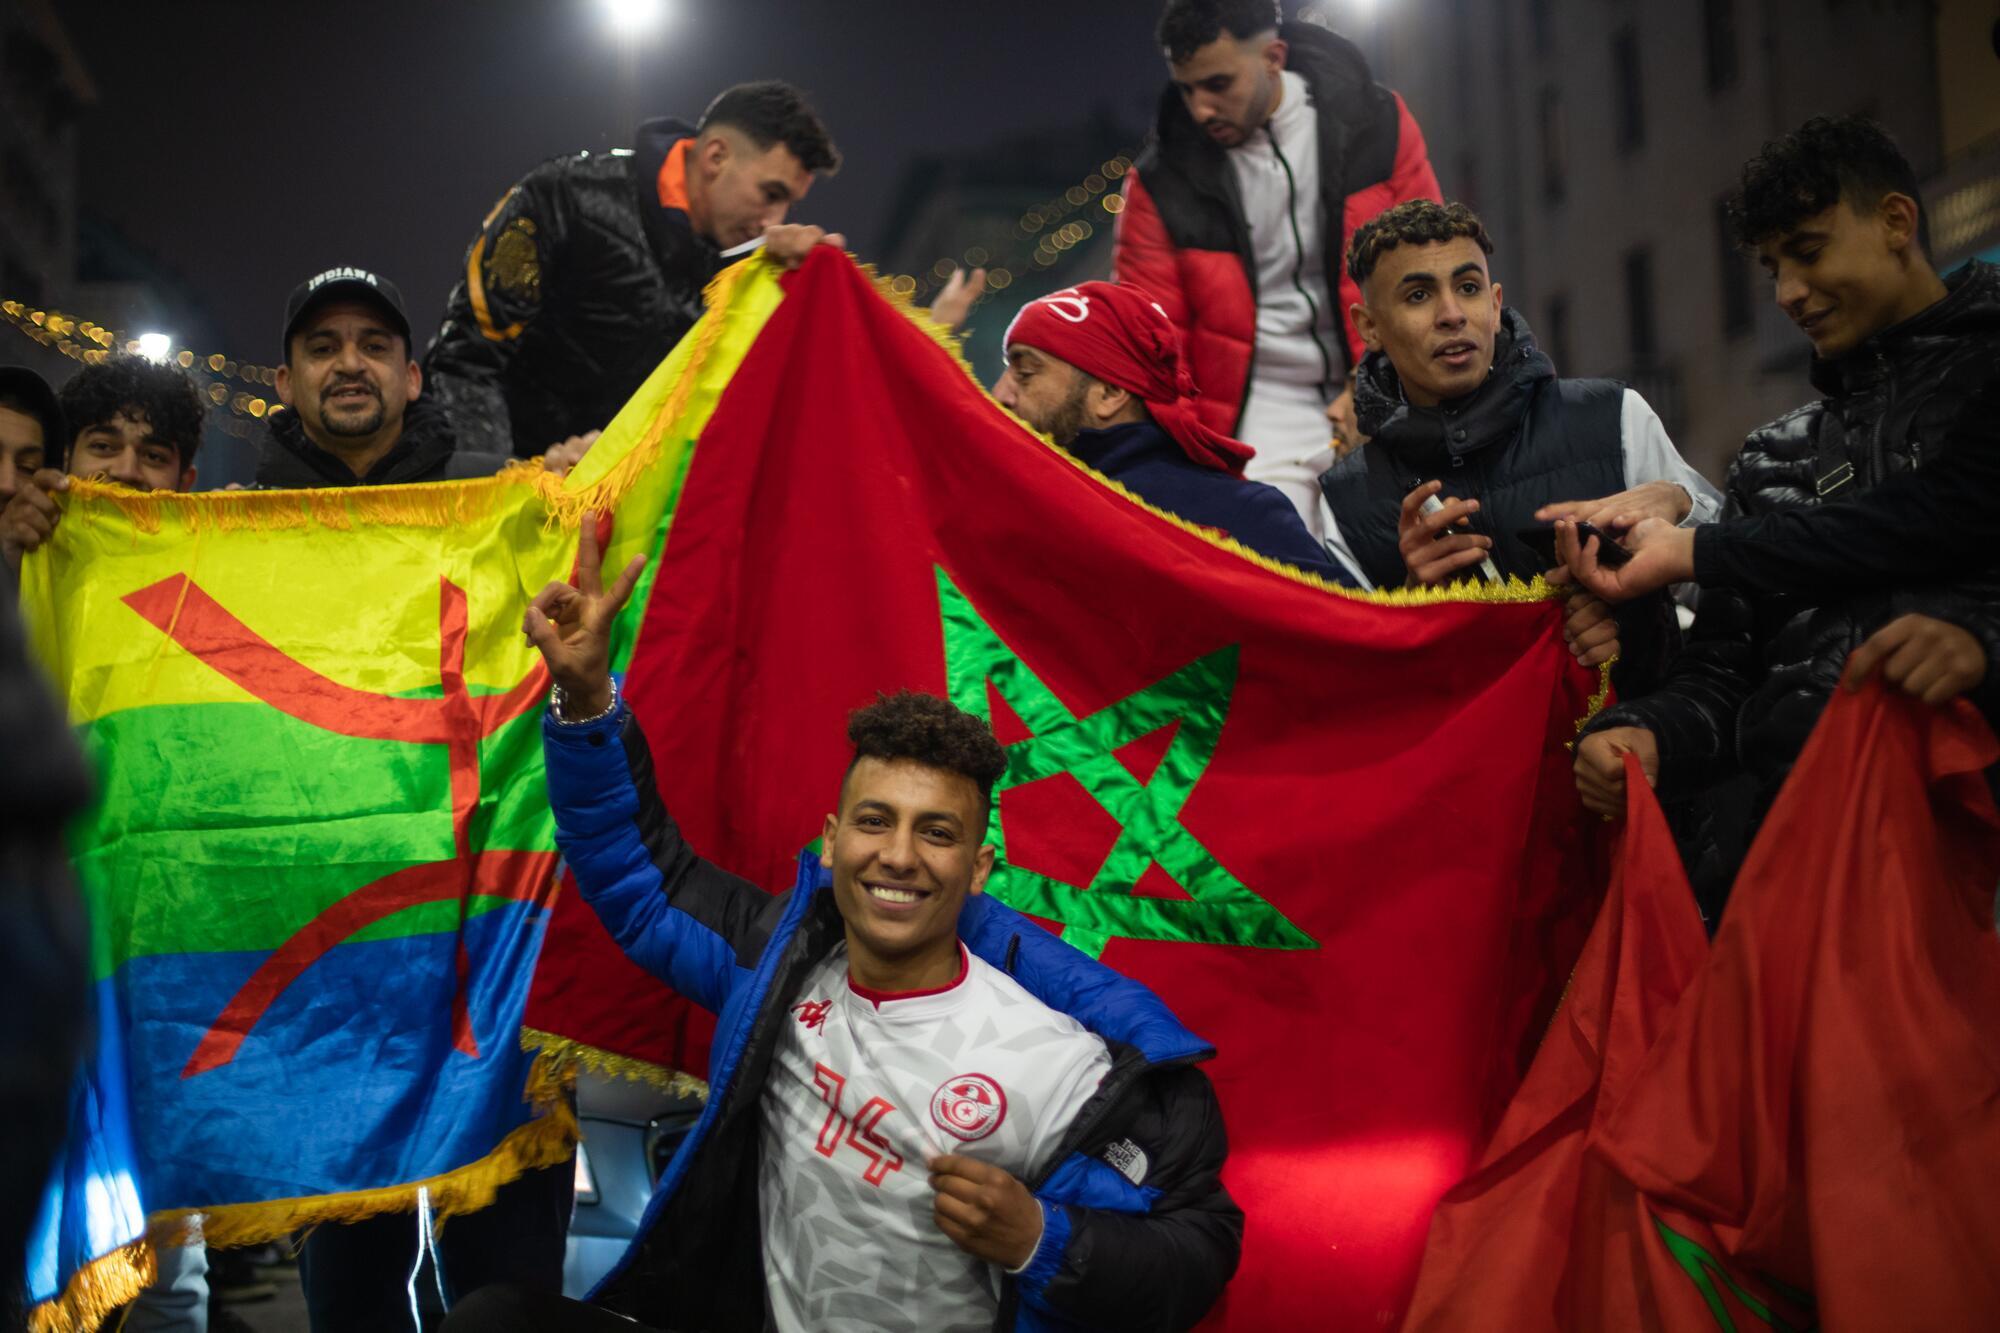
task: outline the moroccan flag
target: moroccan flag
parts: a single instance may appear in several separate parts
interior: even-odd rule
[[[664,795],[693,845],[738,873],[776,888],[833,803],[846,759],[845,714],[883,690],[925,688],[990,718],[1010,757],[989,835],[1003,857],[987,889],[1158,992],[1221,1053],[1211,1067],[1231,1133],[1228,1183],[1249,1214],[1244,1262],[1215,1319],[1230,1328],[1380,1328],[1403,1308],[1435,1199],[1464,1173],[1516,1083],[1594,913],[1593,822],[1580,819],[1564,750],[1598,683],[1563,649],[1557,606],[1533,588],[1349,597],[1153,511],[1004,416],[947,350],[836,253],[819,251],[793,276],[700,435],[632,658],[627,692],[651,740]]]
[[[1810,1307],[1795,1294],[1725,1267],[1721,1244],[1705,1225],[1641,1193],[1587,1148],[1589,1136],[1628,1091],[1674,1007],[1698,973],[1707,950],[1706,935],[1659,804],[1633,757],[1627,757],[1627,815],[1607,897],[1536,1060],[1476,1170],[1447,1194],[1437,1209],[1404,1333],[1491,1329],[1522,1333],[1625,1329],[1775,1331],[1810,1328]]]
[[[2000,873],[2000,818],[1984,776],[2000,748],[1969,702],[1935,710],[1874,687],[1834,697],[1753,844],[1706,963],[1625,1096],[1596,1134],[1594,1149],[1650,1198],[1704,1221],[1717,1239],[1714,1258],[1810,1292],[1826,1331],[1990,1329],[2000,1317],[2000,1190],[2000,939],[1994,934],[1994,888]]]

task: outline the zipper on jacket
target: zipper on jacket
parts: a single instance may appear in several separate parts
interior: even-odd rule
[[[1287,182],[1287,219],[1295,246],[1292,285],[1305,302],[1309,313],[1308,334],[1320,356],[1323,375],[1320,387],[1323,396],[1329,392],[1334,379],[1334,373],[1329,354],[1319,335],[1317,305],[1303,283],[1303,241],[1296,214],[1298,199],[1294,175],[1268,122],[1264,128],[1275,158],[1283,171]]]
[[[1164,170],[1180,171],[1195,193],[1220,206],[1229,229],[1251,298],[1252,324],[1249,355],[1242,390],[1235,405],[1231,428],[1232,433],[1240,424],[1254,384],[1257,356],[1257,340],[1255,334],[1255,312],[1260,294],[1254,246],[1249,235],[1246,212],[1227,158],[1227,151],[1211,145],[1201,145],[1219,154],[1220,169],[1213,183],[1183,161],[1165,165]],[[1160,161],[1166,164],[1166,147],[1162,144]],[[1161,221],[1165,226],[1165,216],[1162,212]]]
[[[1883,402],[1873,424],[1870,457],[1873,475],[1865,480],[1868,486],[1878,485],[1888,475],[1884,435],[1894,404],[1894,380],[1886,353],[1878,350],[1876,356],[1881,377]]]

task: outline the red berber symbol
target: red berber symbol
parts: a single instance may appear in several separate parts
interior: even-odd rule
[[[506,693],[473,697],[464,683],[464,660],[468,618],[466,593],[447,579],[440,579],[441,698],[402,698],[356,690],[333,681],[282,652],[235,617],[186,576],[177,575],[132,593],[124,599],[133,610],[194,656],[268,705],[323,730],[354,738],[445,745],[449,758],[455,859],[408,867],[361,887],[332,904],[278,947],[247,980],[205,1033],[181,1073],[184,1079],[228,1064],[272,1003],[318,959],[357,932],[403,909],[429,902],[456,901],[460,906],[453,1016],[454,1047],[475,1059],[480,1055],[465,1000],[470,964],[464,940],[465,916],[474,895],[532,902],[549,883],[557,853],[545,850],[471,850],[471,822],[480,794],[479,742],[536,705],[547,690],[547,669],[541,663]]]

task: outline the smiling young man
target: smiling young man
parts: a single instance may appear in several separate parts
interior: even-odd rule
[[[1990,447],[1991,422],[1960,418],[1983,414],[2000,361],[2000,268],[1974,260],[1942,279],[1929,259],[1927,222],[1914,171],[1884,130],[1861,117],[1811,120],[1746,163],[1733,211],[1740,241],[1757,252],[1777,302],[1813,345],[1812,382],[1825,396],[1751,433],[1731,468],[1720,543],[1642,523],[1631,535],[1640,552],[1634,584],[1658,567],[1699,575],[1704,589],[1690,644],[1663,690],[1602,712],[1577,747],[1576,774],[1586,805],[1608,813],[1623,810],[1623,753],[1633,752],[1664,794],[1690,794],[1740,776],[1741,799],[1719,801],[1711,842],[1691,867],[1698,892],[1717,903],[1834,685],[1882,669],[1894,686],[1936,704],[1967,694],[1992,717],[2000,717],[2000,693],[1989,666],[2000,647],[2000,586],[1988,551],[1970,562],[1939,558],[1913,569],[1909,551],[1937,550],[1936,535],[1924,529],[1939,511],[1923,473],[1943,454]],[[1579,575],[1611,596],[1622,595],[1621,577],[1604,577],[1571,539]],[[1767,575],[1731,551],[1731,543],[1759,543],[1773,567]]]
[[[550,585],[524,619],[558,686],[543,731],[559,843],[585,898],[629,957],[719,1017],[706,1112],[661,1178],[633,1247],[593,1295],[599,1307],[510,1289],[481,1292],[451,1313],[450,1333],[595,1330],[674,1329],[889,1330],[1190,1327],[1216,1299],[1239,1258],[1242,1217],[1218,1179],[1227,1148],[1214,1093],[1195,1063],[1213,1053],[1153,996],[982,893],[995,857],[985,837],[1005,754],[984,723],[935,696],[901,692],[855,712],[847,729],[854,751],[816,851],[802,854],[796,886],[775,897],[697,857],[660,803],[648,747],[607,672],[609,626],[644,564],[637,560],[604,592],[591,525],[585,525],[578,586]]]
[[[1182,333],[1190,367],[1205,393],[1196,408],[1206,425],[1257,450],[1246,475],[1282,489],[1312,533],[1319,536],[1316,478],[1332,462],[1336,423],[1345,419],[1348,374],[1363,352],[1345,313],[1357,296],[1341,265],[1354,229],[1397,201],[1441,197],[1416,121],[1397,94],[1376,83],[1356,46],[1321,26],[1282,22],[1276,0],[1168,0],[1156,31],[1170,74],[1151,137],[1126,178],[1114,257],[1117,280],[1150,290]]]
[[[1323,476],[1327,545],[1370,585],[1437,584],[1469,575],[1489,559],[1501,577],[1533,578],[1550,564],[1518,536],[1561,512],[1602,522],[1655,514],[1675,523],[1711,519],[1720,506],[1716,489],[1681,459],[1652,408],[1635,392],[1611,380],[1563,379],[1489,273],[1491,244],[1479,219],[1464,205],[1411,201],[1390,209],[1355,232],[1349,271],[1361,295],[1350,314],[1370,351],[1357,373],[1356,408],[1365,443]],[[1593,665],[1621,647],[1620,692],[1643,690],[1663,670],[1673,636],[1669,609],[1659,597],[1622,612],[1614,623],[1602,603],[1581,593],[1572,603],[1568,633],[1578,658]],[[1434,494],[1444,503],[1428,516],[1420,506]]]
[[[495,204],[468,249],[462,279],[449,296],[441,329],[425,355],[425,372],[465,448],[530,457],[557,441],[603,428],[703,312],[703,288],[724,264],[721,254],[778,227],[819,176],[836,172],[841,158],[826,128],[800,90],[778,81],[737,84],[716,97],[695,127],[675,119],[654,119],[638,127],[632,151],[574,153],[542,163],[520,180]]]

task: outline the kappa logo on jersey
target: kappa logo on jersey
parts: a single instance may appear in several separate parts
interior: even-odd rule
[[[1006,1114],[1006,1097],[1000,1086],[990,1077],[976,1073],[951,1077],[938,1087],[931,1100],[930,1111],[934,1123],[942,1130],[965,1142],[973,1142],[987,1137],[999,1127]]]
[[[832,1006],[832,1001],[806,1001],[793,1006],[793,1011],[798,1014],[800,1022],[809,1030],[817,1030],[823,1027]]]

